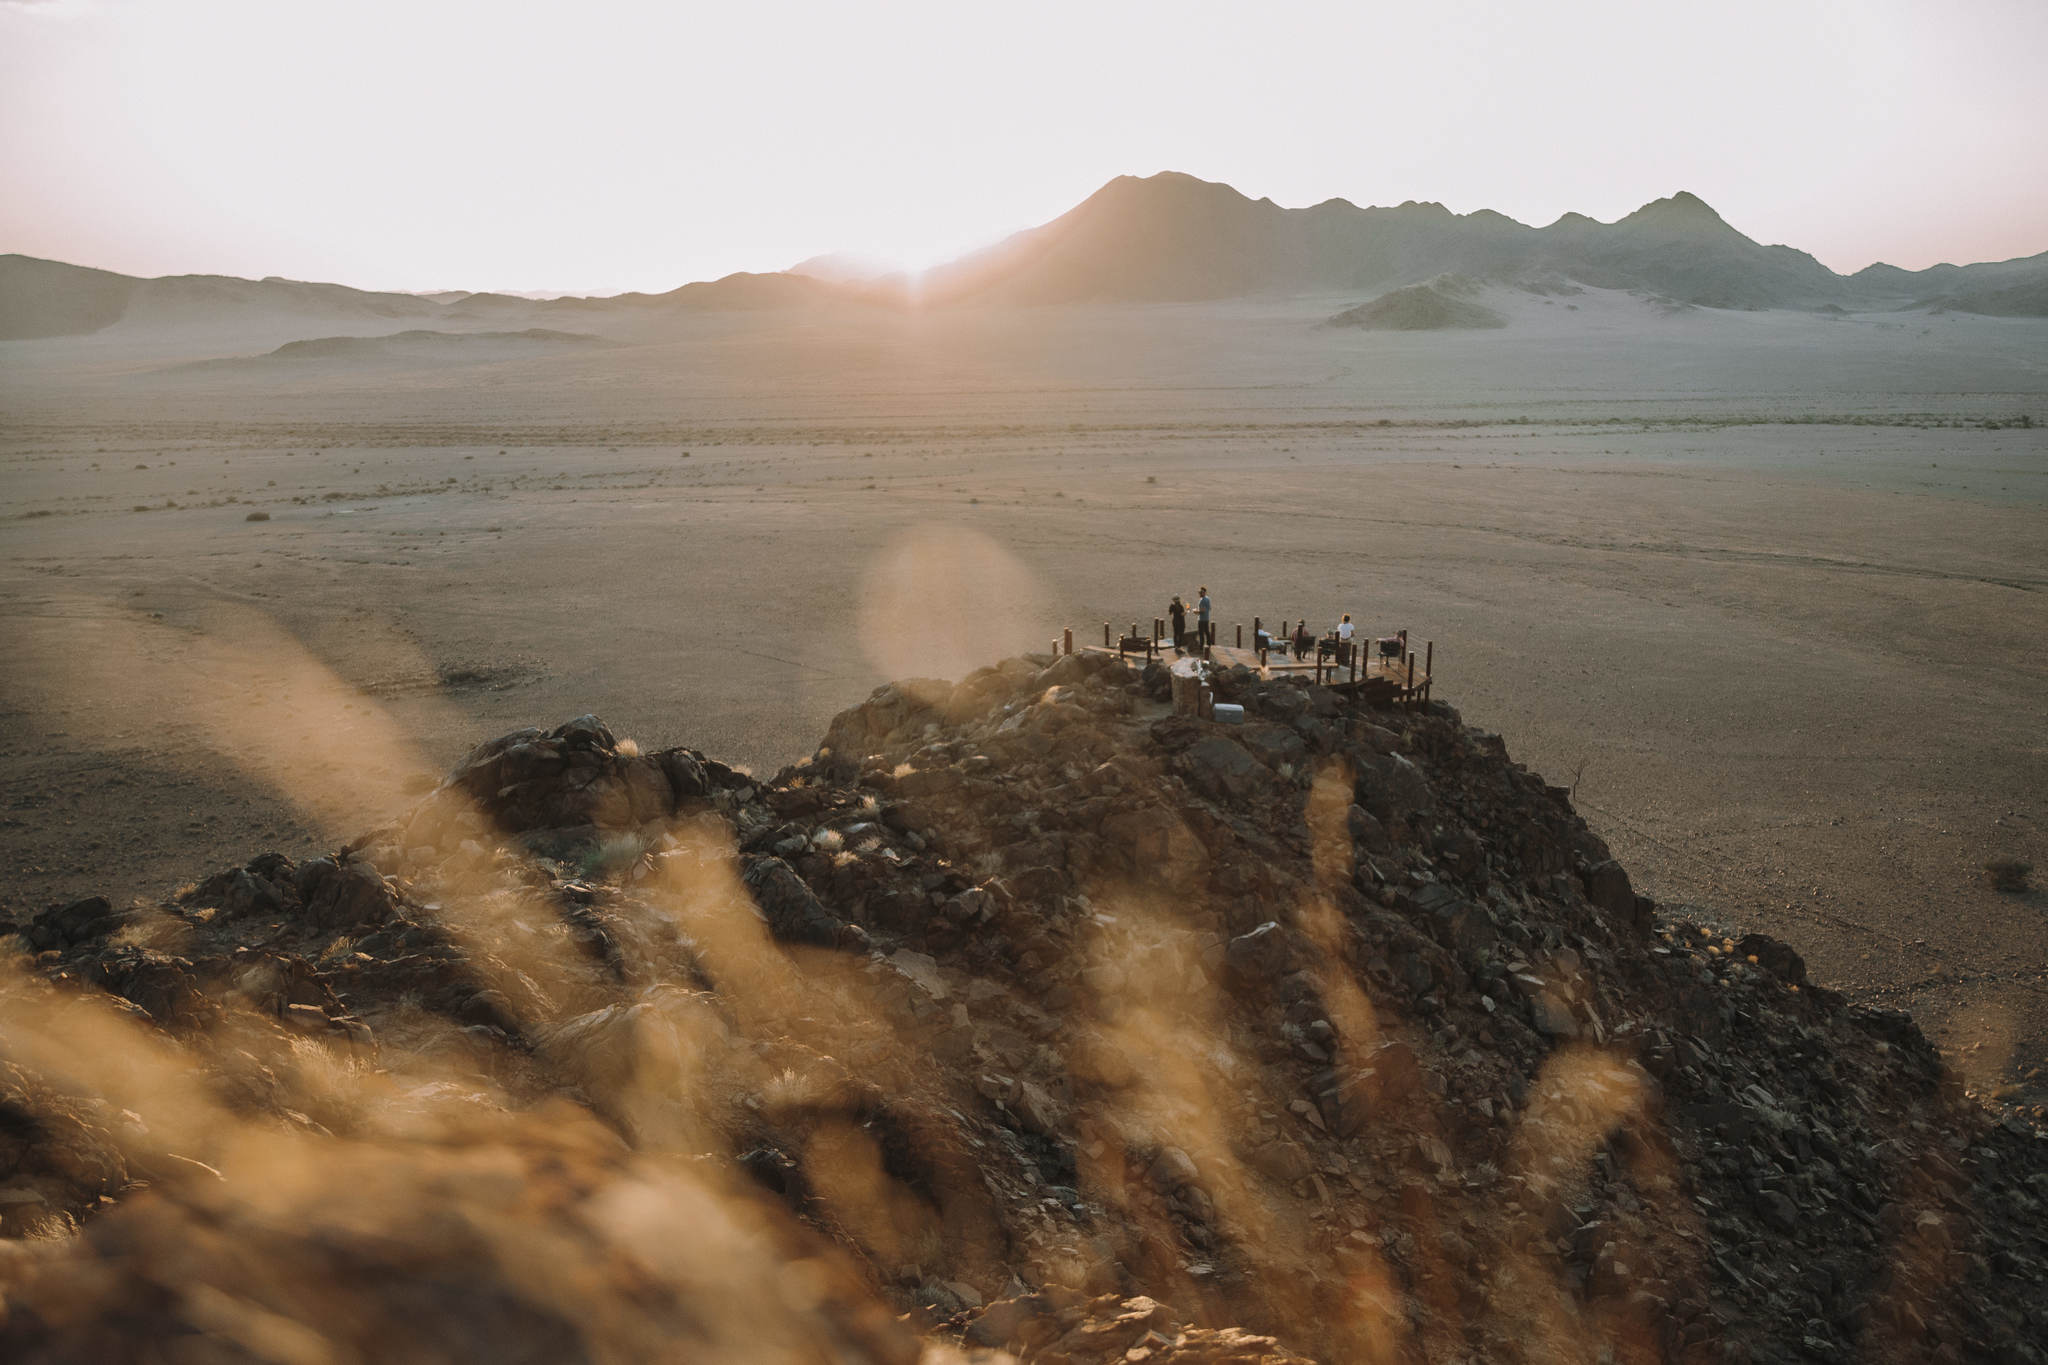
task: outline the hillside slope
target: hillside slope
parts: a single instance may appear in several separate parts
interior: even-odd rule
[[[1774,940],[1731,940],[1643,900],[1565,800],[1448,710],[1375,712],[1297,683],[1222,677],[1249,717],[1237,728],[1169,716],[1161,677],[1074,657],[1010,661],[953,684],[907,680],[839,716],[814,757],[764,781],[682,748],[645,755],[591,717],[482,744],[408,817],[321,859],[266,854],[149,908],[80,901],[17,924],[0,1061],[0,1234],[0,1305],[0,1346],[11,1361],[123,1358],[175,1338],[192,1358],[519,1358],[945,1361],[957,1347],[1040,1361],[2041,1360],[2048,1146],[2028,1124],[1972,1109],[1908,1018],[1845,1005]]]

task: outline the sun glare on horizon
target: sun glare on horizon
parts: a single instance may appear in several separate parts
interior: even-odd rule
[[[1844,273],[1878,260],[1909,268],[2038,252],[2048,188],[2011,170],[2047,159],[2048,96],[2027,63],[2048,41],[2048,8],[1972,0],[1933,14],[1898,0],[1872,0],[1849,26],[1822,0],[1731,0],[1712,26],[1601,2],[1538,11],[1460,0],[1422,10],[1301,4],[1227,23],[1151,2],[1103,7],[1056,1],[1033,21],[919,0],[872,15],[791,2],[714,10],[603,0],[571,13],[466,2],[266,5],[253,0],[0,2],[0,249],[136,274],[276,275],[386,289],[568,286],[579,292],[649,291],[841,253],[910,274],[1058,215],[1116,176],[1175,168],[1281,203],[1439,201],[1541,224],[1572,210],[1607,221],[1684,185],[1763,241],[1795,243]],[[1361,53],[1380,56],[1370,83],[1355,80]],[[1915,166],[1911,193],[1900,193],[1899,165]]]

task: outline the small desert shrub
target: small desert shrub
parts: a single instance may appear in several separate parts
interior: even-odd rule
[[[623,834],[604,839],[582,855],[578,863],[579,874],[585,878],[605,878],[623,871],[638,861],[648,851],[648,841],[636,834]]]
[[[246,515],[245,521],[250,522],[266,522],[271,519],[269,512],[259,511],[252,511]]]
[[[619,756],[631,758],[640,756],[641,750],[636,740],[629,738],[618,739],[616,746],[616,751]]]
[[[1985,865],[1985,873],[1994,890],[2009,893],[2023,893],[2029,889],[2029,879],[2033,869],[2029,863],[2011,858],[1993,859]]]

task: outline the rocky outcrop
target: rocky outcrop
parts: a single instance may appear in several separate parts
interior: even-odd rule
[[[1443,706],[1388,712],[1237,669],[1215,680],[1242,727],[1171,716],[1148,676],[1078,656],[1007,662],[959,681],[895,683],[835,719],[817,753],[764,782],[682,749],[643,754],[590,717],[480,745],[410,816],[323,857],[264,855],[157,906],[64,905],[10,928],[22,964],[0,1001],[27,1044],[0,1044],[0,1232],[22,1241],[0,1259],[0,1353],[11,1359],[120,1358],[166,1338],[337,1359],[441,1351],[601,1358],[1124,1361],[1355,1360],[2042,1360],[2048,1148],[2027,1116],[1975,1109],[1909,1018],[1855,1007],[1810,979],[1792,947],[1645,899],[1566,799]],[[59,1045],[89,1006],[110,1049],[155,1049],[99,1064]]]

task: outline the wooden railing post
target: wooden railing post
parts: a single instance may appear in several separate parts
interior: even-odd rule
[[[1074,651],[1074,640],[1072,628],[1064,628],[1063,635],[1064,654],[1071,655]]]
[[[1107,649],[1111,647],[1112,641],[1112,631],[1110,623],[1104,622],[1103,631],[1104,648]]]

